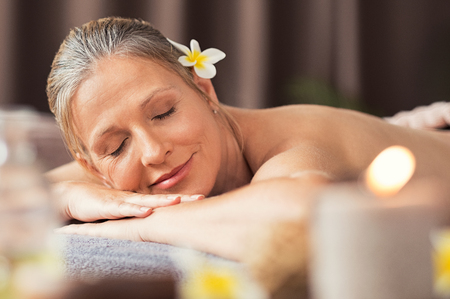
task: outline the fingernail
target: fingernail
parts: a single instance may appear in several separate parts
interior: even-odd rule
[[[205,196],[203,195],[191,195],[190,198],[194,200],[200,200],[205,198]]]
[[[147,212],[152,209],[148,207],[142,207],[141,206],[140,211],[145,212]]]
[[[173,200],[181,198],[179,197],[181,196],[177,196],[169,195],[169,197],[168,195],[166,199],[169,200]]]

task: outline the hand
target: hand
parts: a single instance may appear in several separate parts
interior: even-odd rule
[[[64,219],[75,219],[86,222],[105,219],[118,219],[128,217],[146,217],[150,215],[155,208],[179,204],[180,202],[200,200],[205,197],[202,195],[194,195],[164,194],[154,195],[142,194],[112,189],[101,185],[84,182],[62,182],[53,185],[52,188],[58,201],[58,208]]]

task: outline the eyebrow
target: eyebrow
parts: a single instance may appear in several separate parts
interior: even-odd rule
[[[142,102],[140,106],[141,111],[154,97],[156,95],[159,93],[169,90],[174,89],[176,88],[173,86],[166,86],[168,87],[163,87],[155,89],[147,98],[147,99]]]
[[[139,105],[140,110],[143,110],[150,101],[158,94],[166,91],[169,90],[175,89],[175,87],[171,85],[170,86],[158,88],[152,91],[143,102]],[[96,141],[106,134],[111,132],[112,131],[116,130],[117,126],[113,125],[101,131],[97,134],[94,135],[93,139],[93,143],[91,147],[91,148],[95,145]]]

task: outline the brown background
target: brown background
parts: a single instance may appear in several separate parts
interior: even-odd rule
[[[53,57],[69,28],[97,18],[111,15],[142,18],[151,22],[171,39],[188,45],[190,38],[198,39],[202,48],[216,47],[227,53],[227,58],[217,64],[218,74],[213,80],[221,102],[242,107],[266,107],[305,101],[291,91],[293,86],[316,96],[335,97],[342,97],[379,115],[390,115],[398,111],[438,101],[447,101],[450,97],[450,1],[446,0],[198,0],[18,0],[0,0],[0,104],[13,103],[31,105],[41,111],[48,112],[45,91],[46,80]],[[309,85],[304,85],[305,79],[319,84],[319,92]]]

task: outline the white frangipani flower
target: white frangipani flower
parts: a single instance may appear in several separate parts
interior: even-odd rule
[[[173,260],[182,271],[183,279],[178,285],[179,297],[181,299],[268,299],[269,297],[267,292],[249,273],[247,268],[240,264],[230,261],[209,257],[202,253],[193,250],[177,248],[173,251],[172,256]]]
[[[216,74],[216,69],[214,64],[226,57],[225,53],[220,50],[213,48],[208,48],[202,52],[200,48],[199,44],[196,40],[192,39],[190,44],[191,49],[183,45],[168,39],[171,44],[181,51],[186,55],[179,57],[179,61],[183,66],[188,67],[193,66],[195,71],[198,76],[202,78],[209,79],[213,78]]]

